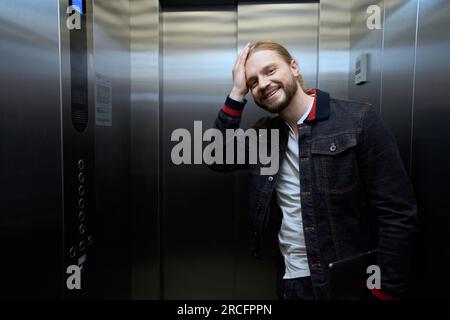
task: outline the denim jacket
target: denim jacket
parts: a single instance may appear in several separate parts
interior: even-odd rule
[[[378,252],[377,262],[381,272],[381,291],[400,298],[405,293],[413,242],[417,229],[417,208],[411,182],[405,170],[393,137],[373,107],[368,104],[332,99],[328,93],[317,90],[315,112],[299,127],[299,161],[302,219],[308,261],[315,294],[318,299],[328,298],[329,282],[328,267],[330,263],[377,248]],[[241,169],[249,169],[250,179],[251,238],[253,245],[253,255],[262,257],[267,239],[275,243],[283,215],[276,202],[275,189],[277,175],[261,175],[259,164],[210,164],[211,169],[223,172]],[[232,100],[228,97],[215,122],[215,127],[225,133],[225,129],[238,129],[240,122],[240,113],[245,105]],[[288,128],[280,116],[262,118],[252,127],[256,129],[279,129],[279,160],[283,161],[288,139]]]

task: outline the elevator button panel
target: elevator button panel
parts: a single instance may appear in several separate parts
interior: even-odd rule
[[[92,293],[94,286],[92,278],[95,260],[91,255],[88,237],[92,235],[93,216],[95,207],[95,121],[89,121],[95,113],[95,90],[93,78],[94,71],[92,62],[89,58],[93,49],[93,22],[92,1],[86,0],[62,0],[61,4],[65,7],[71,6],[78,8],[81,28],[64,28],[65,23],[61,23],[61,60],[62,68],[67,76],[63,78],[62,103],[63,118],[62,129],[64,145],[63,151],[64,185],[64,266],[79,264],[82,269],[82,285],[81,290],[65,290],[64,295],[68,297],[85,297]],[[62,9],[60,13],[66,16],[66,10]]]
[[[86,199],[89,197],[86,186],[87,182],[86,175],[88,173],[86,160],[82,159],[77,159],[75,167],[75,183],[73,197],[75,201],[74,206],[74,222],[78,221],[78,223],[74,225],[73,236],[71,236],[72,240],[70,241],[73,245],[69,251],[69,256],[71,259],[78,258],[82,255],[87,258],[86,254],[85,252],[88,246],[92,245],[92,235],[87,236],[86,232],[88,229],[86,223],[87,213],[89,210]]]

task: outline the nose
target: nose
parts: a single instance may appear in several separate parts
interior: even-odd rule
[[[262,91],[269,85],[270,81],[270,80],[265,77],[260,77],[260,79],[258,81],[258,85],[261,91],[262,89]]]

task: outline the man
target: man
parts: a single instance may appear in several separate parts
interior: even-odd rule
[[[265,110],[279,116],[260,119],[253,127],[259,129],[279,129],[280,166],[277,174],[269,176],[261,175],[257,165],[214,164],[210,167],[221,172],[248,167],[251,178],[251,225],[254,255],[260,256],[263,251],[263,244],[268,238],[277,241],[283,260],[281,297],[285,299],[325,299],[329,297],[328,264],[373,249],[378,248],[377,262],[381,272],[381,290],[372,290],[372,295],[380,299],[402,298],[406,290],[412,243],[416,230],[417,211],[413,190],[393,138],[373,108],[367,104],[333,99],[326,93],[319,90],[304,90],[303,81],[296,62],[285,48],[275,42],[258,42],[254,45],[247,44],[236,60],[233,70],[233,87],[215,122],[215,127],[222,131],[238,128],[246,100],[245,96],[250,91],[256,104]]]

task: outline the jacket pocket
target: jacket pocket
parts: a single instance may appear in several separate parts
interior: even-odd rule
[[[353,189],[357,185],[358,181],[357,159],[355,150],[357,145],[357,137],[355,133],[344,133],[338,135],[319,138],[312,141],[312,146],[311,150],[316,178],[320,190],[327,193],[341,194]]]

